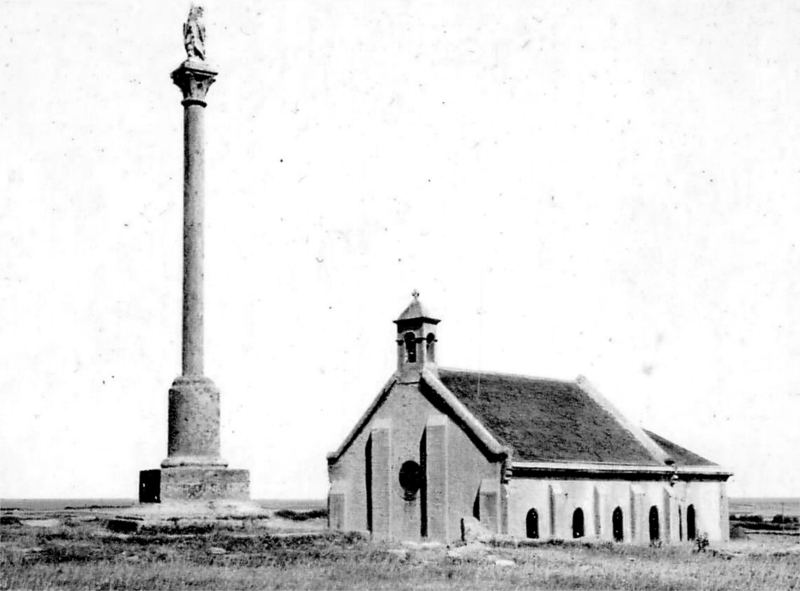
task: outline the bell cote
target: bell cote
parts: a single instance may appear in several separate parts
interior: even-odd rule
[[[411,370],[419,371],[424,367],[435,372],[437,359],[437,340],[436,333],[438,324],[440,320],[433,317],[426,309],[420,301],[418,291],[413,291],[413,300],[394,322],[397,327],[397,349],[398,371],[403,372]]]

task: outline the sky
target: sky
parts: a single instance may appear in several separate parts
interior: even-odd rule
[[[326,453],[335,450],[395,369],[395,320],[416,290],[440,322],[438,356],[442,366],[566,379],[584,375],[631,420],[732,470],[731,496],[800,496],[800,253],[797,246],[800,198],[800,7],[786,0],[665,1],[284,0],[229,2],[206,1],[207,57],[220,70],[206,108],[206,373],[222,391],[222,454],[232,467],[250,469],[253,498],[323,498],[328,492]],[[0,1],[0,196],[0,498],[136,497],[139,470],[157,467],[166,456],[168,388],[181,369],[182,105],[168,74],[185,59],[181,32],[189,2]]]

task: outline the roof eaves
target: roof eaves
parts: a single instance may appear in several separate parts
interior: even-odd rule
[[[606,463],[574,462],[540,462],[516,461],[512,463],[512,470],[534,473],[539,472],[569,472],[592,473],[631,473],[654,474],[670,474],[675,471],[669,466],[654,466],[616,463],[612,464]]]
[[[680,476],[708,476],[716,478],[727,478],[732,476],[732,472],[718,466],[692,466],[688,467],[672,466],[653,466],[629,464],[616,464],[577,462],[537,462],[513,461],[511,467],[513,475],[520,476],[540,476],[544,474],[552,474],[613,475],[667,475],[676,474]]]
[[[733,476],[733,472],[723,467],[715,465],[708,466],[678,466],[676,470],[678,475],[712,475],[729,477]]]

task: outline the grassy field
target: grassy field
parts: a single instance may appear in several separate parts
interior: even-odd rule
[[[473,544],[449,547],[429,544],[372,543],[358,535],[335,535],[324,531],[324,519],[317,517],[298,522],[275,516],[260,527],[245,527],[246,522],[232,522],[230,527],[161,528],[126,534],[110,532],[102,521],[85,513],[37,515],[48,519],[30,520],[34,516],[4,514],[0,532],[0,589],[520,589],[800,589],[800,554],[796,537],[756,535],[696,554],[690,545],[656,548],[606,544],[540,544],[518,547]]]
[[[794,517],[800,516],[800,498],[749,498],[742,497],[738,498],[731,498],[729,502],[729,509],[731,514],[742,515],[758,515],[762,517],[766,520],[772,518],[776,515],[782,515]]]

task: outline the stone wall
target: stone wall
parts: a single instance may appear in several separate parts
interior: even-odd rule
[[[449,541],[459,539],[461,519],[481,512],[481,492],[483,480],[500,483],[501,462],[487,458],[465,432],[435,402],[428,399],[420,390],[418,382],[396,384],[361,431],[339,459],[329,467],[331,483],[329,502],[331,526],[337,529],[371,531],[376,538],[418,539],[422,537]],[[402,486],[400,470],[407,461],[419,466],[421,473],[420,489],[413,493]],[[492,510],[494,516],[494,531],[500,531],[500,504]]]
[[[687,508],[692,504],[696,518],[696,531],[705,533],[712,542],[728,540],[726,483],[712,480],[700,481],[680,481],[671,486],[666,480],[579,479],[527,478],[513,477],[509,484],[508,513],[508,534],[522,538],[526,537],[526,520],[529,510],[535,509],[538,516],[539,537],[543,539],[553,538],[572,539],[572,516],[578,507],[583,511],[584,538],[610,541],[614,540],[612,518],[614,510],[619,506],[623,516],[623,538],[625,542],[650,543],[650,509],[655,506],[658,512],[659,536],[663,542],[678,542],[687,540]]]

